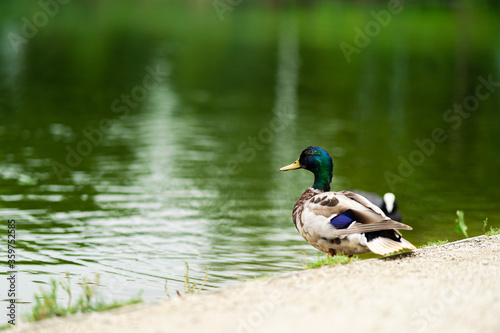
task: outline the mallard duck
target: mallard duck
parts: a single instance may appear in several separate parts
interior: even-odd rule
[[[314,175],[314,181],[313,186],[305,190],[294,206],[292,214],[294,224],[299,232],[307,242],[319,250],[325,252],[330,256],[342,253],[349,256],[370,252],[382,255],[389,254],[404,249],[416,249],[413,245],[402,237],[398,230],[412,230],[411,226],[392,220],[386,216],[381,209],[359,194],[349,191],[331,192],[330,187],[332,179],[333,164],[330,156],[325,150],[319,147],[310,146],[303,151],[298,159],[293,163],[280,169],[280,171],[303,169],[311,171]]]
[[[362,191],[360,190],[355,190],[356,193],[361,195],[380,208],[384,213],[387,216],[393,220],[400,222],[404,221],[398,209],[398,203],[394,194],[390,192],[388,192],[381,196],[375,193]]]

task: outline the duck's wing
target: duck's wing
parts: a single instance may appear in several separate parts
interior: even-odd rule
[[[358,190],[357,189],[352,191],[356,192],[354,193],[360,195],[365,198],[367,199],[376,206],[380,208],[382,205],[383,201],[383,197],[377,194],[372,192],[369,192]]]
[[[350,234],[363,233],[391,229],[396,229],[413,230],[408,225],[392,220],[383,213],[381,209],[373,204],[361,195],[348,191],[343,191],[339,192],[329,192],[318,194],[305,202],[303,211],[301,215],[305,230],[309,229],[323,237],[331,238],[342,237]]]

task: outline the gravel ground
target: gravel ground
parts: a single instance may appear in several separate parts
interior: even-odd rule
[[[500,332],[500,236],[481,236],[439,246],[416,250],[409,253],[386,258],[365,260],[339,266],[290,273],[275,278],[246,282],[223,289],[152,304],[142,304],[105,312],[51,319],[32,324],[24,324],[8,332],[118,332],[123,333],[134,332],[238,332],[388,332]]]

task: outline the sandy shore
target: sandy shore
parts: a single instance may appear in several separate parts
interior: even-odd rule
[[[25,324],[8,332],[52,332],[56,333],[99,332],[181,332],[185,333],[198,332],[423,332],[500,332],[500,236],[482,236],[440,246],[416,250],[411,253],[387,258],[366,260],[335,267],[301,271],[274,278],[241,283],[234,286],[193,296],[184,297],[153,304],[142,304],[105,312],[51,319],[32,324]]]

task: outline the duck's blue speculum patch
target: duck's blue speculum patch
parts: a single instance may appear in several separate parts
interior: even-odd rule
[[[330,224],[337,229],[346,229],[356,220],[354,212],[350,209],[349,209],[331,219]]]

